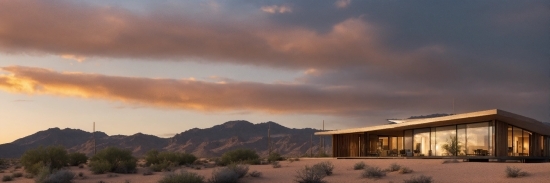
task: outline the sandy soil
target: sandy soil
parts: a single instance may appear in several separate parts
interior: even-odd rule
[[[426,175],[432,177],[435,182],[481,182],[485,183],[492,182],[550,182],[550,163],[508,163],[486,162],[463,162],[442,164],[443,160],[439,159],[371,159],[347,160],[325,159],[300,159],[302,160],[293,162],[285,161],[281,162],[282,168],[274,168],[270,165],[252,165],[249,172],[254,170],[262,172],[263,176],[259,178],[247,177],[241,179],[243,183],[263,182],[270,183],[282,183],[291,182],[295,179],[296,171],[307,165],[312,165],[324,161],[330,161],[335,165],[334,174],[325,178],[326,182],[403,182],[404,179],[408,179],[412,176]],[[154,183],[161,179],[167,172],[157,172],[152,175],[146,176],[142,175],[143,168],[138,168],[138,174],[118,174],[110,178],[108,174],[94,175],[86,168],[71,167],[70,170],[76,173],[83,172],[86,178],[75,178],[74,182],[79,183],[95,183],[102,181],[109,183],[123,183],[127,181],[133,183]],[[400,174],[396,172],[389,172],[386,177],[379,179],[367,179],[361,177],[362,170],[353,170],[353,165],[361,161],[365,162],[368,166],[377,166],[383,169],[387,168],[390,164],[394,163],[411,168],[415,172],[408,174]],[[504,169],[508,166],[514,166],[520,168],[524,171],[530,174],[528,176],[519,178],[506,178]],[[205,168],[198,170],[187,168],[180,168],[183,170],[194,172],[205,177],[206,181],[210,176],[214,168]],[[6,175],[10,175],[14,172],[22,172],[23,170],[14,170],[11,168],[0,174],[0,178]],[[22,177],[16,178],[12,182],[34,182],[34,180]]]

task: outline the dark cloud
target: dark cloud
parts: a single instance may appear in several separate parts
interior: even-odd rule
[[[550,111],[550,53],[548,49],[550,45],[550,6],[548,2],[481,1],[455,2],[353,1],[344,8],[337,7],[334,1],[253,1],[221,2],[203,5],[213,10],[206,13],[190,8],[180,11],[183,6],[157,5],[142,11],[134,11],[115,6],[109,7],[70,1],[0,1],[0,51],[15,53],[37,52],[60,55],[70,58],[101,57],[180,61],[198,60],[205,62],[239,64],[307,71],[295,84],[273,84],[241,82],[222,77],[210,79],[226,83],[166,79],[132,78],[102,75],[61,73],[35,68],[9,67],[4,69],[15,75],[0,77],[4,89],[17,92],[41,93],[99,98],[146,105],[201,110],[256,110],[269,112],[326,114],[360,116],[408,116],[450,111],[454,99],[459,112],[499,108],[541,119],[547,119]],[[281,5],[292,10],[281,14]],[[261,7],[273,7],[273,13],[263,9]]]

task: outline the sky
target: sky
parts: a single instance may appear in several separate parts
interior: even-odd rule
[[[327,129],[341,129],[386,124],[386,120],[438,113],[462,113],[493,109],[500,109],[550,123],[550,1],[376,1],[372,0],[298,1],[275,0],[271,1],[221,0],[184,1],[160,0],[115,1],[61,0],[50,1],[28,0],[0,0],[0,145],[48,128],[73,128],[91,131],[95,121],[97,130],[113,135],[131,135],[139,132],[167,138],[192,128],[206,128],[233,120],[245,120],[255,123],[273,121],[291,128],[322,128],[323,120]]]

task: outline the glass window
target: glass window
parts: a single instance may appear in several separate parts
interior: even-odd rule
[[[478,155],[484,156],[489,155],[489,149],[490,151],[489,142],[489,123],[486,122],[482,123],[467,124],[467,139],[466,147],[467,151],[466,154],[469,155]]]
[[[523,156],[523,140],[522,136],[523,132],[522,129],[515,127],[514,126],[512,131],[513,137],[512,136],[513,141],[513,152],[512,156]]]
[[[412,137],[413,133],[412,130],[405,130],[404,135],[404,150],[407,152],[412,152],[412,145],[413,141]]]
[[[430,128],[425,128],[423,129],[415,129],[414,132],[414,141],[413,152],[415,155],[416,156],[426,156],[429,154],[430,148]]]
[[[529,156],[530,149],[529,142],[530,144],[530,140],[532,133],[528,131],[524,130],[523,131],[523,135],[522,140],[523,140],[522,144],[523,143],[521,147],[523,152],[522,152],[521,156]]]
[[[430,150],[428,154],[428,156],[434,156],[435,154],[435,152],[434,152],[436,148],[435,149],[436,143],[436,139],[435,141],[436,136],[435,132],[435,128],[431,128],[430,141]]]
[[[456,150],[456,126],[447,126],[443,127],[437,127],[436,130],[435,140],[436,142],[435,151],[435,155],[438,156],[452,156],[455,154]]]
[[[508,156],[513,156],[514,154],[514,139],[512,138],[514,135],[514,131],[512,130],[512,126],[508,126]]]

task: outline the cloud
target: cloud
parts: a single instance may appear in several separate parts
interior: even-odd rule
[[[348,7],[351,2],[351,0],[338,0],[335,2],[335,6],[339,8],[344,8]]]
[[[425,85],[405,79],[392,81],[392,77],[384,78],[361,75],[351,69],[352,76],[335,73],[321,73],[317,75],[307,75],[310,83],[294,84],[271,84],[252,82],[227,81],[222,83],[185,79],[159,79],[115,76],[70,72],[58,72],[41,68],[14,66],[1,68],[10,74],[0,75],[0,89],[8,92],[37,95],[49,95],[99,99],[134,106],[210,112],[261,112],[279,114],[314,114],[340,116],[393,116],[404,113],[414,115],[436,112],[449,112],[452,101],[456,100],[457,109],[462,112],[495,108],[524,110],[527,115],[539,112],[541,106],[546,105],[544,98],[548,99],[548,89],[534,90],[531,84],[517,86],[512,89],[510,85],[483,83],[472,84],[465,81],[448,81],[451,83],[435,86]],[[339,83],[332,83],[326,79],[340,76]],[[447,106],[449,110],[444,110]]]
[[[75,60],[79,62],[83,62],[86,58],[86,57],[74,55],[67,55],[65,54],[60,56],[65,59]]]
[[[321,32],[300,26],[283,26],[264,20],[258,20],[243,22],[225,21],[204,21],[178,12],[154,10],[150,13],[138,13],[115,7],[101,7],[70,1],[58,1],[50,2],[24,0],[20,1],[0,1],[0,51],[14,53],[44,53],[62,55],[66,58],[81,60],[89,57],[130,58],[152,60],[172,60],[181,61],[198,60],[212,62],[225,62],[250,65],[299,69],[308,68],[329,68],[378,62],[381,54],[385,52],[377,41],[376,27],[360,17],[349,18],[334,25],[329,32]],[[291,11],[285,6],[277,6],[274,11],[281,12]]]
[[[180,80],[170,79],[158,79],[112,76],[93,74],[56,72],[48,69],[16,66],[2,67],[2,69],[12,74],[0,76],[0,89],[10,92],[30,94],[41,94],[101,99],[126,103],[134,105],[141,105],[155,107],[214,112],[219,111],[261,111],[271,113],[287,113],[332,114],[337,115],[352,114],[358,111],[366,111],[379,106],[373,104],[377,101],[388,96],[371,96],[367,94],[350,90],[344,90],[336,88],[327,88],[308,85],[278,84],[269,84],[249,82],[228,82],[223,84],[184,79]]]
[[[283,14],[286,13],[290,13],[292,12],[292,8],[290,6],[284,5],[279,6],[277,5],[273,5],[269,6],[262,6],[261,9],[263,12],[272,13],[270,14],[279,13]]]

